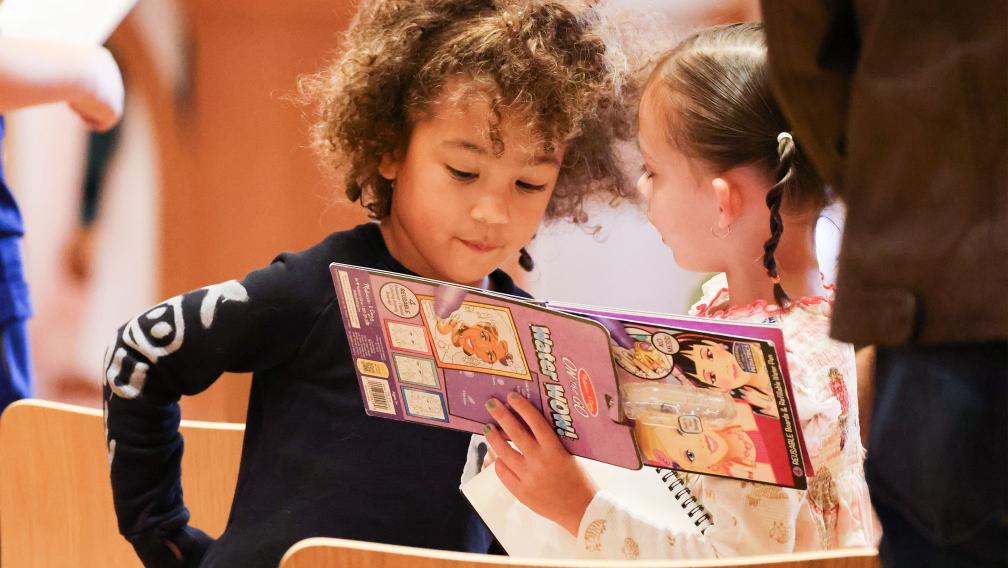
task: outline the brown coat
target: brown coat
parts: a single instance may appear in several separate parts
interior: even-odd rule
[[[763,0],[772,82],[799,145],[838,192],[848,209],[839,269],[832,335],[845,341],[886,345],[1004,340],[1008,337],[1008,28],[1008,1],[998,0],[884,2],[877,0]]]

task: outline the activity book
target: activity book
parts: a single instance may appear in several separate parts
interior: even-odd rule
[[[428,279],[334,263],[330,267],[352,357],[355,364],[366,412],[372,416],[480,433],[491,418],[484,404],[491,396],[505,402],[508,392],[517,391],[539,408],[571,454],[630,469],[648,466],[805,489],[807,477],[813,474],[797,418],[780,329],[771,326],[537,301]]]

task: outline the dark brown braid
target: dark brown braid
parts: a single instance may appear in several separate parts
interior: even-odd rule
[[[790,303],[790,299],[781,284],[776,261],[774,255],[782,235],[784,227],[780,211],[784,195],[795,178],[794,165],[794,160],[796,153],[796,145],[790,134],[781,133],[778,137],[778,165],[776,169],[776,175],[777,183],[769,189],[765,200],[770,212],[770,220],[771,236],[764,244],[763,263],[768,275],[774,282],[773,292],[776,303],[783,308]]]
[[[520,250],[518,262],[520,267],[526,271],[531,272],[535,266],[534,262],[532,258],[525,247],[522,247]]]

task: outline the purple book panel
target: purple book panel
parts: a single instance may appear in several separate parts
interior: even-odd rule
[[[349,345],[355,362],[366,413],[373,416],[480,433],[491,419],[484,404],[492,397],[502,401],[514,390],[538,407],[570,453],[635,470],[646,465],[805,489],[810,469],[793,402],[780,330],[770,326],[635,313],[603,308],[541,303],[435,281],[334,263],[330,267]],[[618,343],[609,336],[614,324],[626,331]]]

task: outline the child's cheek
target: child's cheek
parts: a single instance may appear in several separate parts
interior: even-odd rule
[[[670,246],[675,239],[677,225],[666,208],[659,207],[661,205],[657,203],[649,209],[649,219],[652,225],[657,229],[661,236],[664,243]]]

